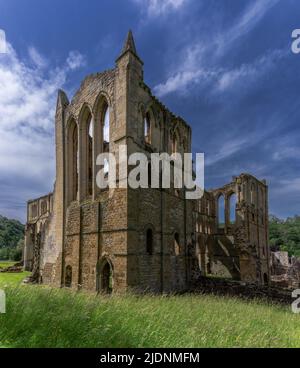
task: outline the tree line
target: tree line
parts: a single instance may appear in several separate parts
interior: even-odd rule
[[[280,219],[275,216],[271,215],[269,218],[269,238],[270,246],[272,251],[277,251],[279,250],[288,252],[290,256],[300,257],[300,216],[296,215],[294,217],[290,217],[285,220]]]
[[[22,253],[24,244],[24,233],[25,227],[22,223],[17,220],[12,220],[0,215],[0,260],[7,260],[20,261],[22,257]]]

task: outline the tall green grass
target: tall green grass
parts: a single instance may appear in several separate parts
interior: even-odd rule
[[[239,299],[223,297],[194,295],[172,296],[136,296],[132,295],[105,297],[92,294],[76,293],[61,289],[53,289],[37,286],[23,286],[7,289],[7,313],[0,316],[0,346],[17,347],[300,347],[300,316],[293,314],[288,307],[269,305],[256,301],[247,302]]]

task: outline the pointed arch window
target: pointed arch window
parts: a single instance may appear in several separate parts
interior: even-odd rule
[[[109,107],[107,103],[105,103],[103,111],[103,119],[102,123],[103,127],[103,152],[109,152],[110,134],[110,111]]]
[[[218,227],[220,228],[224,228],[225,224],[225,201],[224,196],[222,193],[218,198],[218,207],[217,205],[218,211]]]
[[[78,141],[78,130],[77,123],[73,119],[69,124],[68,128],[67,137],[67,168],[68,174],[67,178],[68,184],[67,194],[68,198],[68,203],[74,201],[78,199],[78,181],[79,171],[78,166],[79,168],[78,162],[79,158]]]
[[[236,211],[237,197],[235,193],[232,193],[229,197],[229,218],[230,224],[234,224],[236,220]]]
[[[178,139],[176,133],[173,133],[172,138],[172,153],[177,153],[178,151]]]
[[[93,127],[92,120],[90,115],[87,122],[87,161],[88,167],[87,165],[88,179],[88,194],[92,196],[93,184],[92,186],[93,178],[93,138],[94,140]]]
[[[73,153],[72,160],[73,170],[72,168],[73,181],[72,185],[73,187],[72,192],[73,190],[72,199],[72,200],[76,200],[78,195],[78,190],[79,170],[79,164],[78,166],[79,158],[78,139],[78,132],[77,123],[76,125],[73,134],[73,138],[72,142],[73,146]]]
[[[148,113],[146,113],[144,120],[144,137],[145,143],[150,144],[151,144],[151,123],[150,114]]]

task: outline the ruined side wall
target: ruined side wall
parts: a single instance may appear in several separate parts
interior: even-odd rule
[[[243,235],[239,241],[242,250],[240,258],[241,270],[241,279],[250,282],[257,282],[261,284],[268,283],[270,279],[270,251],[268,245],[268,189],[265,181],[260,181],[252,176],[242,174],[238,180],[241,191],[241,202],[239,210],[240,216],[243,220],[241,227],[243,226]]]
[[[49,218],[53,212],[53,195],[51,192],[50,194],[33,200],[28,201],[27,206],[27,220],[25,234],[24,262],[24,268],[28,271],[32,271],[35,262],[34,258],[37,235],[38,234],[44,233],[45,228],[48,226],[48,222]],[[38,254],[42,254],[41,250]]]
[[[241,174],[240,176],[234,177],[231,183],[213,191],[212,194],[215,198],[216,214],[216,230],[211,243],[210,257],[213,263],[218,263],[224,265],[211,270],[224,278],[224,274],[234,279],[263,284],[268,283],[270,279],[270,255],[268,245],[268,189],[265,181],[260,181],[254,177],[248,174]],[[221,229],[218,225],[218,199],[222,194],[225,199],[225,224]],[[235,211],[235,223],[230,223],[230,196],[235,193],[237,199]]]

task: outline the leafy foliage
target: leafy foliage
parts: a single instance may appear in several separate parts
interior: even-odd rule
[[[271,250],[276,251],[280,250],[288,252],[290,256],[300,257],[300,216],[296,216],[288,218],[285,220],[280,219],[274,216],[270,216],[269,221],[269,230],[270,242]]]
[[[19,222],[20,221],[8,219],[0,215],[0,259],[11,259],[17,261],[21,259],[23,245],[24,231],[24,225]]]

